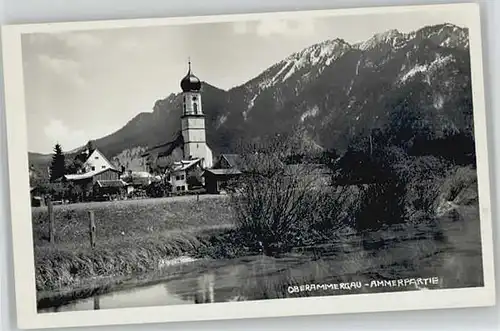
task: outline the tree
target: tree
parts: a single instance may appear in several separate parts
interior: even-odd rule
[[[63,155],[61,144],[57,143],[54,148],[54,153],[52,157],[52,161],[50,167],[50,181],[52,182],[59,178],[60,178],[66,174],[65,156]]]
[[[87,143],[86,147],[88,152],[89,157],[95,149],[92,141],[90,139]]]
[[[196,168],[188,172],[186,180],[189,189],[193,189],[202,186],[202,178],[203,172],[201,168],[195,167]]]
[[[68,170],[65,172],[69,173],[74,174],[79,172],[82,168],[88,157],[89,156],[85,153],[78,153],[74,158],[69,164],[66,170]]]
[[[274,255],[290,251],[292,247],[306,244],[312,237],[314,223],[321,217],[322,212],[317,206],[322,203],[323,195],[314,190],[315,184],[320,177],[312,164],[304,163],[293,165],[286,164],[292,155],[300,155],[301,151],[296,149],[295,141],[284,135],[277,135],[257,144],[242,145],[240,150],[242,175],[237,180],[237,189],[230,191],[231,204],[236,216],[237,231],[241,234],[249,248],[257,246],[267,255]]]

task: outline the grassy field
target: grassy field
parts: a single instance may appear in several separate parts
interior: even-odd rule
[[[142,273],[157,269],[159,264],[168,257],[185,254],[194,255],[205,247],[211,235],[233,227],[231,210],[228,201],[223,197],[205,197],[196,202],[196,197],[138,200],[54,206],[56,242],[53,246],[48,242],[48,219],[47,208],[34,208],[32,213],[36,271],[36,282],[38,291],[50,291],[63,289],[67,287],[83,286],[87,283],[98,281],[103,278]],[[92,250],[89,243],[89,210],[94,210],[97,230],[97,246]]]
[[[223,196],[216,197],[209,196],[196,201],[196,197],[189,197],[117,201],[113,202],[99,202],[64,205],[58,205],[54,207],[55,221],[55,239],[58,246],[79,246],[86,247],[89,243],[89,210],[94,211],[97,230],[98,243],[108,243],[116,240],[123,241],[129,238],[137,239],[146,236],[162,234],[166,231],[179,230],[177,231],[197,230],[201,228],[224,227],[232,224],[229,203]],[[49,233],[47,207],[33,208],[32,215],[34,241],[35,247],[42,247],[48,245]]]

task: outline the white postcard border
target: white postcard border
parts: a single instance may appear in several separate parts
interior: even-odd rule
[[[10,190],[16,301],[18,327],[24,329],[62,327],[210,320],[369,312],[393,311],[490,306],[495,304],[495,292],[489,162],[486,129],[487,125],[483,74],[481,32],[479,5],[475,3],[381,7],[250,14],[101,21],[15,25],[2,27],[2,38],[6,109],[6,127]],[[470,45],[476,149],[480,205],[481,228],[484,280],[484,287],[474,288],[393,293],[282,299],[211,304],[153,307],[37,314],[36,303],[35,276],[28,173],[27,136],[22,62],[21,35],[26,33],[75,31],[205,23],[259,20],[266,19],[329,16],[359,15],[396,12],[424,12],[429,10],[434,12],[455,10],[468,13],[469,41]]]

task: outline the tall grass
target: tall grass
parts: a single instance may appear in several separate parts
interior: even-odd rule
[[[87,208],[85,204],[58,206],[54,208],[56,228],[56,244],[50,245],[46,235],[48,228],[46,210],[36,209],[33,213],[36,283],[37,291],[47,291],[60,290],[66,287],[88,286],[94,282],[107,277],[117,278],[157,270],[165,259],[182,255],[203,256],[204,252],[214,252],[210,238],[215,237],[233,227],[231,211],[227,199],[209,199],[197,201],[179,201],[153,200],[133,202],[121,202],[91,205],[96,215],[97,231],[97,246],[92,250],[89,244]]]
[[[97,229],[97,240],[102,242],[113,241],[119,238],[137,238],[167,231],[178,230],[189,230],[217,226],[225,227],[233,224],[231,207],[228,200],[223,198],[212,198],[199,200],[193,199],[182,201],[172,201],[165,199],[154,199],[130,201],[121,201],[106,203],[63,205],[54,207],[56,241],[57,245],[88,246],[89,210],[94,210]],[[32,213],[33,235],[35,249],[48,244],[48,216],[46,208],[35,208]]]

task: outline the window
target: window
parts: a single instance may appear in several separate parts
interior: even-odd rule
[[[196,103],[193,104],[194,113],[197,114],[198,114],[198,104]]]
[[[182,190],[181,189],[180,186],[177,186],[176,189],[178,191]]]
[[[95,160],[98,160],[100,158],[97,156],[96,155]]]
[[[176,176],[176,180],[180,180],[180,177],[178,176]]]
[[[93,171],[95,171],[95,166],[92,166],[91,169]]]
[[[192,99],[193,101],[197,101],[197,97],[195,95]]]
[[[184,180],[184,175],[181,175],[181,180]]]
[[[100,168],[105,169],[107,167],[104,165]]]

